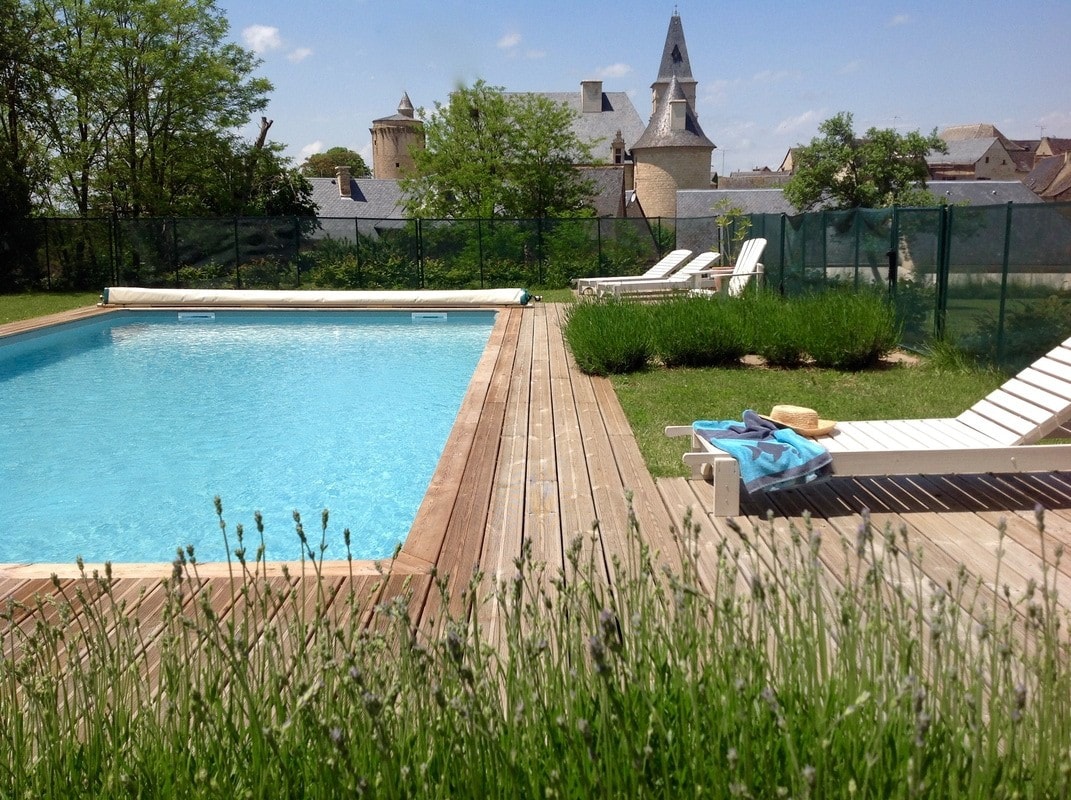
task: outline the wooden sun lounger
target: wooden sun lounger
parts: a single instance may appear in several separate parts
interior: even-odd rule
[[[1071,470],[1071,444],[1035,444],[1071,421],[1071,339],[1067,340],[955,418],[839,422],[832,435],[815,439],[831,452],[833,475],[875,476],[886,475],[1003,473]],[[692,426],[667,426],[666,436],[692,436],[692,450],[683,455],[683,461],[692,468],[694,478],[712,478],[714,489],[713,514],[721,516],[739,514],[740,474],[736,460],[694,433]]]

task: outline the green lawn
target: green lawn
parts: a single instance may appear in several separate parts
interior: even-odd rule
[[[54,292],[52,293],[35,293],[0,295],[0,324],[18,321],[86,306],[96,305],[101,298],[98,292]]]

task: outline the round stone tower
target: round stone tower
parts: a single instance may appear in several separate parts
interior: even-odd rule
[[[632,148],[635,173],[635,191],[645,216],[676,218],[676,192],[682,189],[710,189],[711,171],[711,156],[715,146],[700,128],[696,115],[681,86],[673,76],[666,91],[660,98],[654,114],[646,130]]]
[[[424,148],[425,144],[423,126],[422,122],[414,117],[414,108],[407,94],[403,92],[396,114],[373,121],[371,130],[373,158],[373,177],[377,179],[399,179],[414,168],[413,150]]]

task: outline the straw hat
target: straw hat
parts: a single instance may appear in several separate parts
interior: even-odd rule
[[[815,437],[828,435],[836,425],[836,421],[820,419],[816,411],[809,408],[791,405],[775,405],[769,415],[759,415],[766,419],[782,426],[787,427],[804,436]]]

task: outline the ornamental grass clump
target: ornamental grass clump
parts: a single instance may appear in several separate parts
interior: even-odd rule
[[[652,354],[650,329],[643,306],[611,298],[583,299],[570,305],[565,317],[563,335],[579,368],[587,374],[602,376],[635,371],[645,368]]]
[[[896,348],[900,339],[900,328],[895,309],[885,296],[872,292],[838,288],[808,295],[797,300],[798,312],[806,322],[800,333],[804,348],[816,366],[849,371],[857,371],[877,365],[881,358]]]
[[[740,306],[716,297],[679,295],[650,307],[651,334],[655,356],[667,367],[696,367],[729,365],[737,362],[747,351],[745,319]]]
[[[313,540],[298,530],[307,557],[298,574],[267,575],[261,552],[248,564],[240,530],[234,577],[209,590],[190,551],[178,553],[171,578],[149,592],[127,597],[109,570],[54,584],[35,598],[6,599],[0,638],[0,796],[7,797],[636,797],[1065,797],[1071,789],[1071,656],[1056,591],[1063,553],[1049,548],[1041,510],[1036,515],[1041,567],[1024,588],[1018,570],[1004,570],[1002,547],[984,581],[952,568],[943,584],[930,582],[907,528],[876,527],[864,512],[855,531],[768,520],[747,529],[730,521],[703,538],[685,517],[673,553],[653,553],[634,524],[624,554],[605,562],[596,536],[576,536],[558,566],[537,562],[528,538],[500,574],[392,576],[391,572],[326,577]],[[426,603],[443,611],[419,626],[409,615]]]

